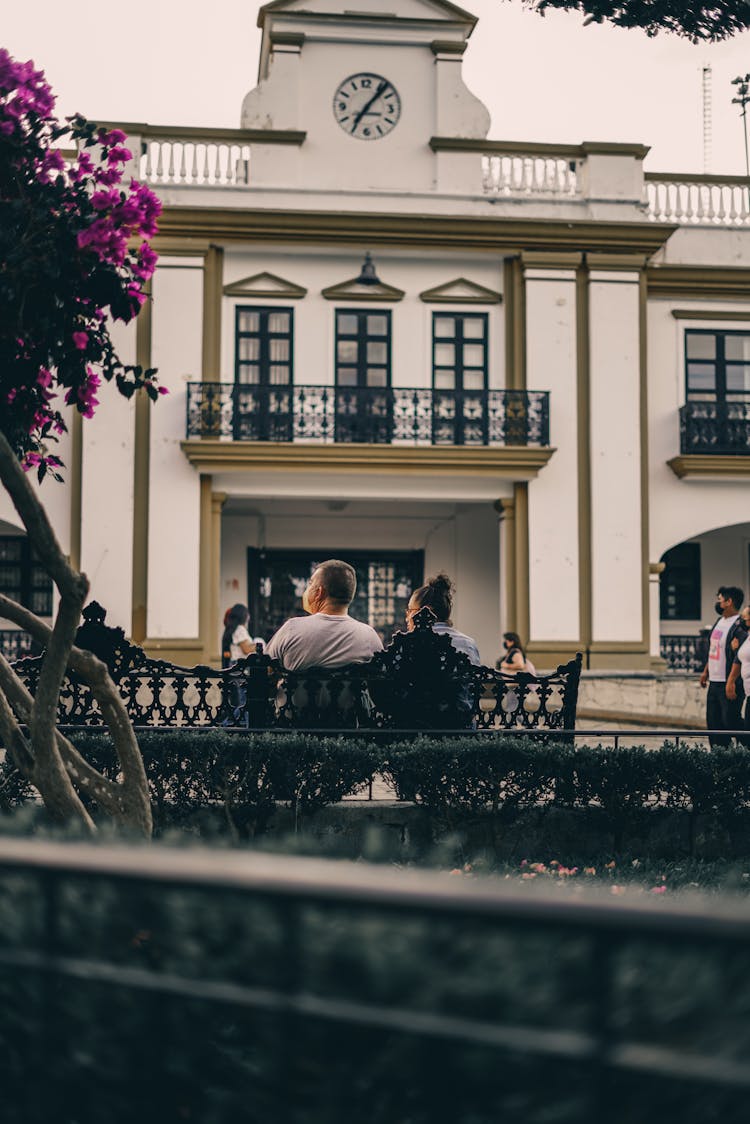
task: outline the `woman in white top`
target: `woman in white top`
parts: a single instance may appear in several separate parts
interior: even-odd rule
[[[225,626],[222,638],[222,666],[227,668],[255,650],[255,643],[248,630],[249,612],[246,606],[242,604],[236,604],[226,613],[224,622]]]
[[[750,731],[750,687],[750,634],[746,639],[736,647],[733,664],[726,685],[726,693],[728,698],[735,699],[737,690],[736,684],[738,679],[741,678],[745,697],[744,728]],[[746,629],[750,632],[750,606],[746,606],[740,613],[740,617]],[[737,643],[737,639],[732,642],[732,648]]]

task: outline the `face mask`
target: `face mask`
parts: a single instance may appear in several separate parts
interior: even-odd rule
[[[714,604],[714,609],[717,614],[721,614],[723,613],[723,609],[722,604],[718,601]]]

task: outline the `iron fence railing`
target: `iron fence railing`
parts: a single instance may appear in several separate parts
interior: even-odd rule
[[[0,634],[0,651],[5,658],[11,662],[26,656],[36,654],[38,650],[29,634],[19,629],[1,629]]]
[[[187,437],[250,441],[443,445],[472,445],[549,446],[549,392],[522,390],[440,390],[436,389],[316,386],[312,385],[259,386],[225,383],[190,382],[187,390]]]
[[[0,939],[0,984],[4,1013],[0,1026],[0,1076],[10,1120],[100,1122],[103,1103],[108,1122],[206,1120],[221,1124],[244,1120],[414,1122],[541,1121],[610,1124],[746,1119],[750,1058],[746,1015],[750,974],[750,907],[714,897],[682,904],[595,899],[446,877],[437,873],[259,854],[130,849],[7,838],[0,840],[0,903],[6,914]]]
[[[708,653],[708,643],[706,633],[664,635],[660,636],[660,656],[667,664],[670,671],[700,672],[704,667]]]
[[[745,401],[725,401],[721,402],[699,401],[689,402],[680,409],[680,454],[739,454],[750,455],[750,398]]]

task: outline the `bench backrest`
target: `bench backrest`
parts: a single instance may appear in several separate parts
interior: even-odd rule
[[[150,658],[126,639],[122,630],[105,625],[106,613],[96,602],[84,609],[84,620],[77,637],[77,646],[88,648],[107,663],[135,726],[170,727],[242,726],[257,729],[271,728],[425,730],[538,728],[574,729],[582,655],[545,676],[522,673],[507,675],[490,667],[472,665],[467,656],[453,648],[448,635],[433,632],[434,615],[426,607],[415,616],[413,632],[396,634],[390,646],[367,663],[338,669],[312,669],[296,672],[286,671],[258,650],[225,671],[204,666],[185,668]],[[88,687],[71,673],[64,682],[58,717],[62,725],[101,726],[101,715]],[[43,658],[19,659],[13,666],[33,695]]]

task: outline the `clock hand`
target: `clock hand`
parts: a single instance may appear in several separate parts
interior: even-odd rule
[[[388,83],[385,79],[376,90],[373,95],[356,116],[352,126],[352,132],[354,131],[363,117],[369,109],[387,87]]]

